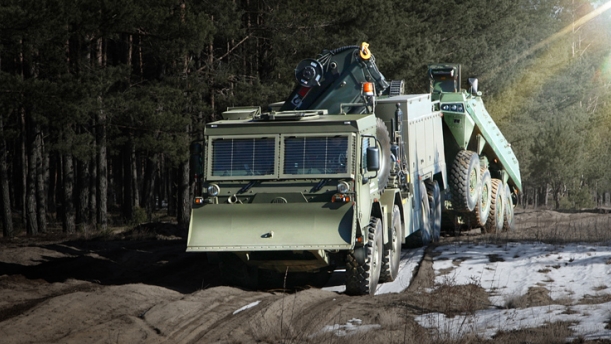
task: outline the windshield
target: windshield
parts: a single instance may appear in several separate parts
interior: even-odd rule
[[[258,138],[247,138],[235,137],[211,138],[208,150],[208,178],[217,179],[264,179],[304,177],[313,178],[323,178],[329,175],[349,175],[351,159],[348,153],[350,146],[350,136],[346,135],[326,136],[293,136],[277,135],[277,136]]]
[[[338,174],[347,172],[347,159],[348,137],[290,137],[284,139],[284,160],[283,173],[288,174]]]
[[[275,138],[250,138],[248,139],[217,139],[212,142],[213,149],[212,162],[212,176],[242,176],[265,175],[274,175]]]

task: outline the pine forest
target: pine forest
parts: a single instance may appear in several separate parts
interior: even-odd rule
[[[266,109],[269,103],[285,100],[294,86],[294,67],[304,58],[315,58],[322,50],[368,42],[381,71],[388,80],[405,80],[406,93],[429,93],[427,65],[440,62],[461,63],[463,76],[477,76],[487,109],[509,141],[520,162],[524,190],[518,206],[574,209],[608,205],[611,185],[611,17],[607,1],[565,0],[489,0],[374,1],[200,0],[0,0],[0,199],[3,236],[38,235],[56,226],[68,234],[152,221],[161,213],[188,227],[194,184],[189,158],[190,143],[202,138],[204,123],[219,119],[226,107],[255,105]]]

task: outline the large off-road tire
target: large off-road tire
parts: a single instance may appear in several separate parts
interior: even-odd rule
[[[504,205],[505,209],[503,223],[503,231],[509,231],[514,229],[514,221],[515,223],[514,214],[514,207],[512,199],[512,194],[511,189],[508,184],[505,184],[504,194],[505,196],[505,200]]]
[[[367,229],[368,243],[362,248],[357,248],[365,250],[365,257],[364,262],[359,262],[356,252],[350,252],[346,258],[346,294],[353,295],[374,295],[378,284],[382,264],[383,242],[381,221],[377,218],[372,217],[369,225]]]
[[[430,211],[430,226],[431,236],[432,242],[438,242],[440,238],[442,219],[442,207],[441,194],[438,182],[436,180],[432,180],[428,179],[426,183],[427,195],[429,203]]]
[[[461,150],[457,155],[453,163],[450,175],[450,187],[452,195],[452,203],[455,210],[465,212],[473,212],[480,199],[480,162],[478,154],[472,151]]]
[[[491,179],[490,171],[486,168],[481,170],[481,194],[480,199],[478,203],[474,212],[474,225],[478,227],[482,227],[486,225],[490,212],[491,201],[492,197],[491,188],[492,190]]]
[[[420,203],[420,218],[419,229],[408,237],[406,240],[406,247],[412,248],[425,246],[429,244],[432,240],[431,229],[431,213],[427,191],[427,190],[423,181],[420,181],[419,185]]]
[[[238,287],[248,289],[257,289],[258,285],[258,272],[257,268],[248,266],[235,254],[227,252],[218,253],[219,265],[219,270],[220,270],[223,283],[230,286]]]
[[[504,195],[503,182],[498,179],[491,179],[491,195],[490,210],[488,218],[485,226],[484,227],[485,232],[490,233],[497,233],[501,232],[503,228],[504,212],[504,203],[505,199]]]
[[[380,274],[379,282],[390,282],[394,281],[398,274],[401,257],[401,252],[403,229],[400,212],[400,208],[395,204],[393,208],[392,223],[389,227],[389,242],[384,246],[383,263]]]
[[[384,190],[388,183],[391,170],[392,159],[391,158],[391,149],[390,151],[391,143],[389,133],[387,128],[385,124],[381,118],[377,118],[376,125],[376,136],[379,142],[381,147],[380,158],[380,168],[378,172],[378,186],[379,190]]]

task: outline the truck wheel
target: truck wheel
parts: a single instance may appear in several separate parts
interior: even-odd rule
[[[474,222],[476,226],[481,227],[485,226],[490,213],[491,193],[491,177],[490,172],[487,168],[481,170],[481,196],[479,201],[474,212]]]
[[[391,145],[389,133],[387,128],[382,119],[377,118],[376,127],[376,136],[379,142],[381,147],[380,158],[380,168],[378,172],[378,186],[379,190],[384,190],[388,183],[392,163],[390,147]]]
[[[419,229],[406,238],[405,248],[415,248],[428,245],[432,241],[431,228],[431,213],[427,191],[424,182],[421,181],[419,190],[420,194],[420,223],[414,226],[419,226]],[[416,217],[417,213],[413,215]],[[415,199],[414,202],[418,202]]]
[[[441,194],[438,182],[436,180],[432,180],[428,179],[426,183],[427,194],[430,210],[430,226],[432,241],[434,242],[438,242],[440,238],[441,227],[442,217],[442,209]]]
[[[382,231],[382,226],[381,221],[377,218],[372,217],[368,229],[368,243],[362,248],[358,248],[364,250],[364,261],[360,262],[357,256],[358,254],[353,251],[348,254],[346,260],[346,294],[353,295],[374,295],[378,284],[382,263],[383,244]]]
[[[390,282],[394,281],[398,273],[401,257],[401,245],[403,232],[399,206],[395,205],[393,206],[392,225],[389,229],[390,231],[389,242],[384,248],[384,252],[383,263],[380,274],[380,282]]]
[[[452,194],[452,202],[455,210],[466,212],[473,212],[480,198],[480,162],[478,154],[472,151],[461,150],[457,155],[453,163],[450,178],[450,186]]]
[[[490,210],[489,214],[484,230],[488,233],[496,233],[501,232],[503,228],[504,211],[503,204],[504,206],[504,201],[503,182],[498,179],[491,179],[491,195]]]
[[[511,198],[512,194],[511,189],[507,183],[505,186],[505,200],[504,204],[505,208],[503,224],[503,231],[509,231],[514,229],[514,221],[515,223],[514,214],[514,208],[513,203]]]

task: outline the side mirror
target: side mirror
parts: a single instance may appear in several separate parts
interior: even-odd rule
[[[376,147],[368,147],[367,150],[367,170],[370,171],[378,171],[380,168],[380,160],[379,149]]]

